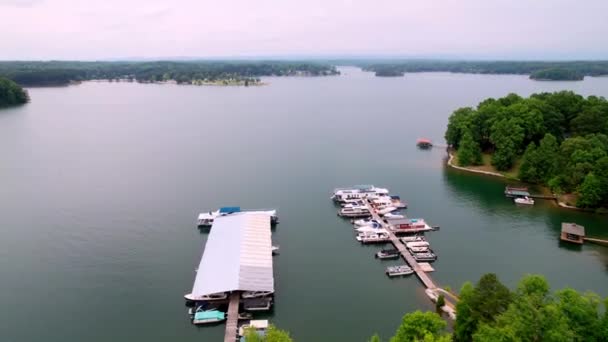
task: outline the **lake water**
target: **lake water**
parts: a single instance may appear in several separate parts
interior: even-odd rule
[[[338,218],[329,197],[334,187],[365,183],[386,187],[409,202],[408,216],[421,217],[442,229],[427,235],[439,257],[432,276],[439,284],[458,289],[465,280],[477,280],[483,273],[494,272],[512,288],[525,273],[543,273],[555,288],[571,287],[608,296],[608,248],[590,245],[575,248],[557,243],[561,221],[574,221],[586,226],[588,236],[608,237],[608,217],[561,210],[543,203],[527,208],[517,207],[503,196],[503,181],[444,168],[445,150],[420,151],[414,141],[423,136],[441,143],[449,114],[458,107],[474,105],[488,97],[570,89],[582,94],[608,96],[608,78],[588,78],[582,82],[535,82],[524,76],[471,75],[442,73],[409,74],[401,78],[377,78],[353,68],[343,68],[343,76],[322,78],[267,78],[270,85],[259,87],[214,87],[92,82],[70,87],[29,89],[32,102],[22,107],[0,111],[0,341],[220,341],[225,326],[195,328],[189,322],[182,295],[190,291],[206,237],[194,225],[198,213],[229,204],[247,208],[278,208],[281,221],[272,237],[282,253],[274,258],[276,305],[270,319],[281,328],[289,330],[298,341],[364,341],[375,332],[390,337],[406,311],[432,309],[417,278],[387,279],[383,272],[391,262],[380,262],[372,256],[378,248],[356,244],[350,224]]]

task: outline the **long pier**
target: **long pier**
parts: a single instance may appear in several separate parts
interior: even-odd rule
[[[241,293],[238,291],[234,291],[230,296],[228,309],[227,314],[226,328],[225,331],[224,342],[234,342],[237,340],[238,324],[238,312],[240,301],[240,297]]]
[[[389,224],[386,223],[383,218],[381,218],[371,205],[370,201],[365,199],[365,203],[374,220],[380,223],[387,232],[391,242],[399,252],[401,256],[412,269],[413,269],[417,276],[426,288],[431,291],[437,296],[438,296],[440,292],[447,292],[437,286],[430,276],[426,273],[410,253],[402,242],[395,234],[392,230]],[[455,303],[450,302],[457,297],[453,295],[447,297],[444,296],[446,304],[442,309],[453,319],[455,319]],[[454,298],[448,298],[453,296]]]

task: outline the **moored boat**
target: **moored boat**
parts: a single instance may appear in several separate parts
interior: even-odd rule
[[[379,234],[372,233],[374,234],[361,234],[357,235],[356,239],[361,242],[365,244],[368,243],[379,243],[386,242],[390,241],[390,237],[386,234],[382,233],[377,233]]]
[[[341,209],[338,213],[339,216],[348,217],[368,217],[372,215],[366,207],[356,207],[354,208],[345,208]]]
[[[418,262],[433,262],[437,260],[437,256],[433,253],[429,251],[430,252],[416,253],[411,253],[414,259]]]
[[[514,202],[517,204],[532,205],[534,205],[535,201],[531,198],[527,196],[523,196],[525,197],[520,197],[514,198]]]
[[[268,297],[265,297],[261,298],[255,298],[243,300],[243,309],[246,311],[267,311],[271,309],[272,303],[272,298]]]
[[[196,312],[193,319],[192,323],[196,325],[199,324],[206,324],[218,322],[226,320],[225,313],[217,310],[210,310],[208,311],[204,311]]]
[[[272,255],[276,255],[279,254],[280,247],[278,245],[274,245],[271,247],[271,251]]]
[[[196,296],[192,294],[187,294],[183,297],[187,300],[194,301],[210,301],[225,300],[228,298],[228,294],[226,292],[222,292],[220,293],[216,293],[198,296]]]
[[[406,265],[400,265],[398,266],[391,266],[387,267],[385,273],[390,277],[398,276],[409,275],[414,273],[414,270],[410,267]]]
[[[241,296],[243,299],[258,298],[267,297],[272,295],[273,293],[273,291],[246,291],[242,293]]]
[[[398,250],[396,249],[387,249],[379,251],[375,254],[376,259],[377,258],[382,259],[392,259],[399,258],[400,254]]]
[[[426,241],[425,237],[421,235],[413,235],[411,236],[405,236],[401,238],[401,241],[404,243],[420,241]]]

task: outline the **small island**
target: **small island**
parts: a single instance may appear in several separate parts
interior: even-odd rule
[[[608,75],[608,61],[473,61],[451,60],[381,60],[353,61],[351,62],[366,71],[374,72],[378,76],[401,76],[405,73],[424,72],[445,72],[475,74],[506,74],[529,75],[531,79],[538,80],[581,80],[586,76],[597,76]]]
[[[263,85],[259,77],[272,76],[324,76],[339,75],[339,71],[333,66],[325,63],[309,61],[305,62],[289,61],[166,61],[144,62],[113,62],[39,61],[16,61],[14,62],[0,62],[0,75],[10,79],[23,86],[63,86],[84,81],[96,80],[137,82],[144,83],[169,83],[195,85],[234,86],[244,86]]]
[[[542,186],[559,196],[559,201],[572,206],[603,211],[608,207],[608,101],[602,97],[590,96],[586,98],[569,91],[534,94],[527,99],[511,93],[504,98],[483,100],[476,108],[467,107],[458,109],[450,116],[445,138],[454,151],[455,164],[476,172],[499,175]]]
[[[6,78],[0,77],[0,108],[7,107],[15,106],[27,103],[29,99],[28,93],[20,86],[16,83]]]
[[[560,81],[558,80],[567,81],[582,81],[584,78],[584,74],[573,70],[564,69],[556,68],[548,69],[539,70],[534,72],[530,75],[530,79],[542,81]]]

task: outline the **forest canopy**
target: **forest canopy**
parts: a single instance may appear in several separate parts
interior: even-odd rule
[[[608,299],[603,300],[596,294],[590,292],[582,293],[570,288],[552,292],[546,279],[539,275],[528,275],[523,277],[514,292],[502,284],[496,274],[484,274],[474,286],[470,281],[462,286],[456,308],[457,315],[452,334],[447,333],[445,321],[436,313],[416,311],[405,315],[394,336],[387,341],[394,342],[477,342],[558,341],[568,342],[573,341],[598,342],[606,341],[608,334]],[[370,338],[368,342],[381,342],[381,338],[376,334]]]
[[[18,105],[26,103],[30,100],[29,99],[27,92],[20,86],[14,82],[6,78],[0,77],[0,108]]]
[[[448,144],[458,151],[459,165],[480,165],[482,152],[491,154],[493,166],[498,170],[505,171],[511,169],[516,162],[520,160],[519,178],[524,181],[549,186],[555,193],[578,193],[577,206],[591,208],[604,207],[608,206],[608,101],[602,97],[590,96],[586,98],[569,91],[534,94],[527,99],[514,94],[498,99],[491,98],[483,101],[475,108],[468,107],[457,109],[450,117],[445,137]]]
[[[0,75],[10,79],[24,86],[66,85],[72,82],[91,80],[125,80],[141,82],[160,82],[173,81],[180,84],[199,84],[207,82],[226,81],[238,81],[246,85],[260,82],[259,77],[266,76],[291,76],[295,75],[316,76],[335,75],[339,73],[335,67],[327,64],[311,62],[283,61],[169,61],[143,62],[116,62],[36,61],[28,62],[10,61],[0,63]]]
[[[580,79],[584,76],[595,76],[608,75],[608,61],[563,61],[559,62],[539,61],[460,61],[438,60],[370,60],[353,62],[367,71],[375,72],[377,76],[390,75],[394,76],[414,72],[444,72],[486,74],[514,74],[531,75],[533,79],[560,80],[569,80]]]

